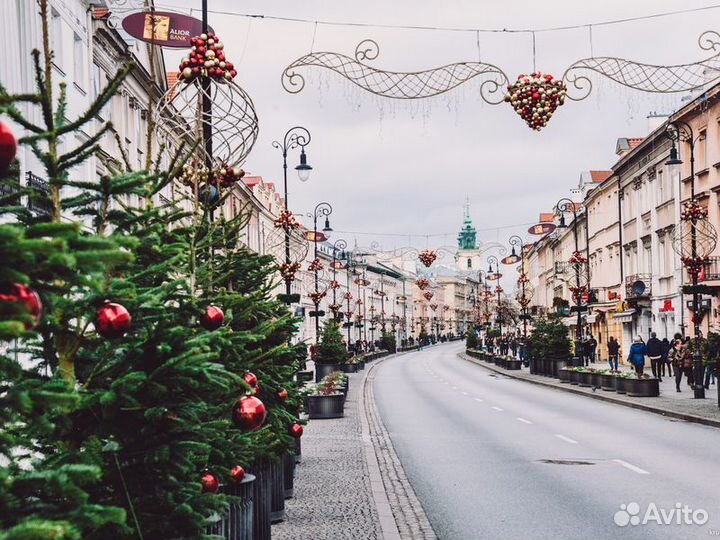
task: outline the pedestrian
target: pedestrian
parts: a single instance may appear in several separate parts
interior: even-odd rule
[[[694,369],[693,363],[692,352],[690,348],[691,341],[689,336],[684,337],[684,341],[687,351],[684,362],[683,367],[683,371],[686,376],[688,387],[693,388],[694,386]]]
[[[667,376],[670,377],[672,376],[672,371],[671,364],[669,356],[671,348],[671,345],[667,337],[664,337],[662,341],[662,354],[660,370],[661,372],[661,376],[666,376],[666,366],[667,368]]]
[[[511,337],[510,342],[510,347],[512,352],[512,356],[515,357],[517,356],[517,351],[518,345],[517,341],[515,337]]]
[[[607,343],[608,353],[609,359],[609,363],[611,371],[618,371],[618,366],[620,346],[619,342],[612,336],[610,336]]]
[[[598,343],[592,334],[591,334],[588,341],[588,345],[589,359],[591,363],[596,363],[596,351]]]
[[[687,342],[683,340],[682,336],[677,332],[674,337],[672,348],[672,363],[674,371],[676,390],[677,392],[681,392],[680,385],[687,361],[690,357],[687,347]]]
[[[643,342],[641,336],[637,336],[630,348],[628,360],[634,367],[637,375],[642,377],[644,368],[646,351],[646,346]]]
[[[646,346],[646,351],[651,363],[651,369],[654,377],[656,377],[661,383],[662,381],[660,367],[662,359],[662,353],[663,349],[662,342],[657,337],[656,333],[652,332]]]

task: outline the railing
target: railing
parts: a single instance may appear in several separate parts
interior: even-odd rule
[[[28,200],[28,208],[38,215],[47,216],[51,214],[52,206],[50,199],[50,188],[48,182],[29,171],[26,174],[26,180],[27,186],[31,191]]]
[[[628,275],[625,280],[626,298],[646,298],[652,296],[652,278],[651,274],[635,274],[631,275]]]
[[[571,263],[559,261],[561,262],[555,262],[554,265],[554,273],[557,275],[563,274],[567,274],[571,271],[570,264]]]
[[[704,266],[702,272],[699,277],[699,281],[703,281],[720,280],[720,256],[712,256]]]

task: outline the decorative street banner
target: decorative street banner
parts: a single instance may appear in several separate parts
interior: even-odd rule
[[[535,235],[544,235],[548,234],[552,232],[556,229],[556,225],[552,223],[539,223],[541,224],[534,225],[528,229],[528,233]]]
[[[202,21],[186,15],[178,13],[157,11],[147,11],[130,14],[122,20],[122,28],[134,38],[147,42],[166,47],[183,48],[188,48],[192,46],[191,39],[203,32]],[[213,32],[212,28],[208,26],[208,32]]]

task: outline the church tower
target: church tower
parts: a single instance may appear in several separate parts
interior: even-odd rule
[[[457,264],[459,271],[466,271],[475,272],[481,268],[481,253],[477,245],[477,232],[472,223],[470,215],[469,197],[465,204],[463,225],[458,235],[458,249],[456,257]]]

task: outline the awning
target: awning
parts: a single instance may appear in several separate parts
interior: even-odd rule
[[[562,321],[566,326],[571,327],[576,326],[577,324],[577,315],[573,315],[575,316],[566,317],[562,319]],[[583,319],[584,321],[584,317],[583,315]]]
[[[631,323],[633,319],[636,312],[635,309],[629,309],[623,312],[613,314],[613,321],[623,323]]]

